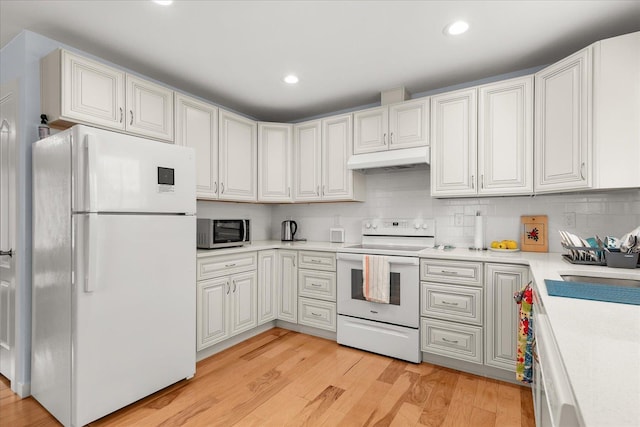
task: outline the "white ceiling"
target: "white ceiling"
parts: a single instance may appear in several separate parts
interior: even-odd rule
[[[23,29],[31,30],[178,88],[262,120],[290,121],[378,102],[381,90],[403,86],[415,94],[553,62],[599,39],[640,30],[640,1],[207,1],[176,0],[170,7],[162,7],[148,0],[108,1],[93,0],[49,1],[0,0],[0,46],[4,46]],[[470,24],[470,31],[456,38],[443,35],[443,27],[456,19],[466,19]],[[298,74],[301,82],[293,87],[282,82],[283,75],[291,72]]]

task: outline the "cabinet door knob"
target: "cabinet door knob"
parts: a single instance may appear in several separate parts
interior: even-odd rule
[[[230,284],[228,280],[226,283],[227,287],[227,291],[226,294],[228,295],[230,292]]]
[[[387,135],[385,132],[383,135],[383,144],[386,145],[387,145]]]
[[[225,186],[224,188],[224,184],[222,181],[220,185],[221,187],[221,194],[224,194]]]
[[[584,174],[585,164],[586,163],[582,162],[580,167],[580,171],[581,179],[584,180],[586,179]]]
[[[233,293],[235,293],[237,288],[237,285],[235,280],[233,280]]]
[[[130,125],[133,125],[134,115],[132,110],[130,110]]]
[[[123,109],[121,106],[119,109],[120,113],[120,117],[119,122],[122,123],[123,121]]]
[[[391,132],[390,135],[389,143],[390,145],[393,144],[393,132]]]
[[[217,194],[218,192],[218,185],[217,181],[214,181],[214,194]]]

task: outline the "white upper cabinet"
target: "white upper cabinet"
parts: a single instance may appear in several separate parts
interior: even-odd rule
[[[315,201],[364,200],[364,191],[365,185],[364,178],[361,173],[347,169],[347,163],[352,151],[352,129],[351,114],[346,114],[294,125],[294,164],[295,170],[294,187],[295,201],[304,202]]]
[[[588,47],[565,59],[544,69],[536,74],[536,192],[585,188],[589,186],[590,157],[588,152],[590,143],[589,128],[589,109],[592,83],[591,60],[592,48]]]
[[[41,102],[42,112],[47,115],[53,127],[66,128],[76,123],[82,123],[117,130],[123,130],[134,134],[167,141],[173,141],[174,103],[172,90],[97,62],[58,48],[41,60]]]
[[[351,113],[328,118],[322,120],[322,186],[321,191],[323,200],[362,200],[361,190],[363,186],[360,181],[363,179],[360,173],[347,169],[347,162],[352,153],[353,147],[352,118]]]
[[[470,195],[477,194],[476,181],[477,113],[477,90],[473,88],[438,95],[431,98],[431,154],[432,158],[431,169],[431,195],[435,197]]]
[[[640,47],[640,32],[636,32],[600,41],[536,73],[536,86],[535,189],[536,193],[592,189],[640,188],[640,170],[637,166],[640,158]]]
[[[219,200],[257,201],[257,131],[256,122],[236,114],[220,109],[219,116]]]
[[[426,98],[364,110],[354,113],[354,144],[353,153],[358,154],[428,145],[429,104]]]
[[[258,126],[258,201],[280,203],[293,201],[292,184],[293,149],[292,136],[292,125],[260,122]]]
[[[126,79],[126,102],[128,114],[126,124],[127,131],[138,135],[160,139],[168,141],[173,141],[174,102],[173,97],[173,91],[164,87],[132,75],[127,74]]]
[[[89,59],[59,49],[52,52],[41,60],[41,103],[42,113],[48,116],[50,125],[54,127],[67,127],[77,123],[92,124],[111,129],[125,130],[125,73]]]
[[[175,121],[176,127],[175,140],[176,144],[190,147],[195,149],[196,175],[196,196],[200,199],[216,199],[218,191],[218,108],[214,106],[182,94],[176,94],[175,113]]]
[[[432,135],[431,194],[435,197],[458,197],[500,195],[533,194],[533,76],[526,76],[435,96],[432,99]]]
[[[532,194],[533,190],[533,75],[500,82],[479,87],[478,130],[478,170],[479,178],[478,195]]]
[[[321,119],[294,125],[294,192],[296,201],[319,201],[322,199],[320,190],[322,175],[321,163],[322,149],[321,130],[322,126]]]

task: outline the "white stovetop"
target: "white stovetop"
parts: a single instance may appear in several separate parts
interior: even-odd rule
[[[556,297],[547,295],[544,279],[561,280],[560,274],[583,274],[636,279],[640,280],[640,270],[614,269],[604,267],[572,265],[563,260],[560,253],[500,253],[489,251],[471,251],[467,249],[439,250],[426,249],[418,253],[422,258],[438,258],[529,265],[546,311],[577,402],[586,426],[640,426],[640,306]],[[293,242],[265,241],[254,243],[248,247],[214,251],[198,250],[198,257],[227,253],[279,248],[336,252],[348,244],[321,242]]]

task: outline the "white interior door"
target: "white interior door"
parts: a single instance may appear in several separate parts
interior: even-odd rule
[[[13,382],[15,373],[15,354],[14,350],[16,274],[15,263],[16,239],[15,235],[17,214],[16,197],[16,159],[18,83],[16,80],[0,87],[0,123],[2,127],[0,131],[0,251],[12,251],[12,256],[6,255],[0,256],[0,373]]]

